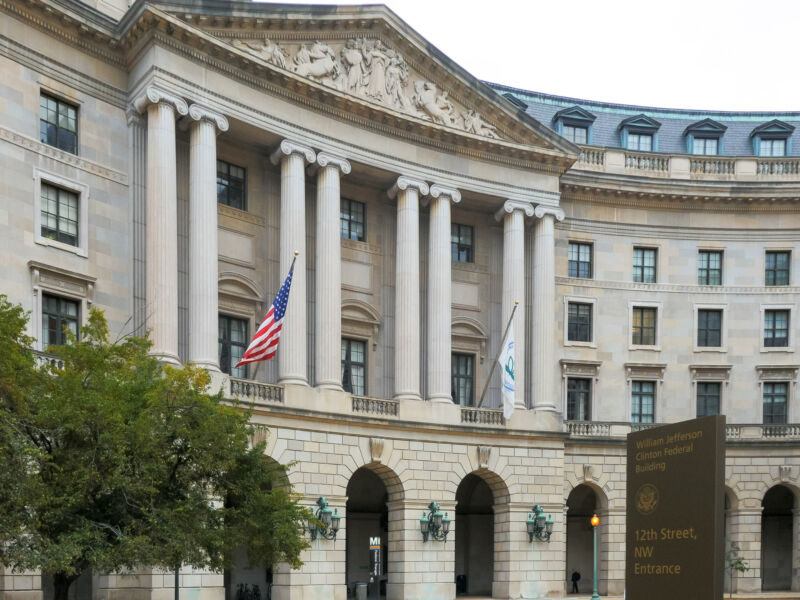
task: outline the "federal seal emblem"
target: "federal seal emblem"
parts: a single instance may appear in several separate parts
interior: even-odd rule
[[[648,515],[654,512],[659,502],[659,494],[658,489],[652,484],[648,483],[641,486],[637,491],[634,498],[635,506],[638,512],[643,515]]]

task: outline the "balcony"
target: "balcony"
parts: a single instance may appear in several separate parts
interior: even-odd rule
[[[800,440],[800,424],[727,424],[726,429],[726,441],[731,442],[787,442]],[[624,439],[629,433],[667,424],[665,423],[653,424],[614,422],[576,421],[566,421],[565,426],[570,439]]]

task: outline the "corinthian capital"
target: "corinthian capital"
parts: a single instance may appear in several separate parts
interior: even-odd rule
[[[137,112],[144,112],[149,105],[163,103],[171,105],[180,116],[185,116],[188,112],[188,108],[187,104],[182,98],[159,87],[151,85],[146,88],[143,93],[134,100],[133,105]]]
[[[387,192],[390,198],[394,199],[397,195],[399,191],[403,191],[409,189],[416,189],[422,197],[429,194],[429,185],[423,181],[405,176],[400,176],[392,187]]]
[[[351,166],[348,160],[343,157],[332,154],[325,151],[321,151],[317,153],[317,164],[321,167],[327,167],[329,166],[338,168],[345,176],[351,172]]]
[[[515,211],[518,210],[523,212],[525,216],[532,217],[534,216],[534,205],[530,202],[518,200],[506,200],[503,205],[495,214],[495,219],[500,222],[506,214],[511,214]]]
[[[289,156],[293,154],[300,154],[307,163],[313,163],[316,158],[316,154],[312,148],[301,143],[286,139],[285,138],[273,152],[270,157],[271,162],[276,165],[279,164],[284,156]]]
[[[204,120],[213,123],[219,132],[223,132],[229,130],[229,124],[227,119],[224,115],[198,104],[192,104],[189,108],[188,113],[190,118],[196,121],[200,121]]]
[[[448,198],[454,203],[459,203],[461,200],[461,195],[460,191],[454,188],[438,184],[433,184],[430,188],[430,194],[433,198],[437,198],[441,197]]]
[[[536,218],[540,219],[547,215],[553,216],[556,220],[560,222],[564,220],[565,216],[564,210],[558,207],[547,206],[543,205],[537,205],[534,211],[534,214]]]

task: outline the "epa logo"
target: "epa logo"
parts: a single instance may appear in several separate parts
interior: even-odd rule
[[[641,486],[637,491],[634,498],[635,506],[638,512],[643,515],[648,515],[654,512],[659,502],[659,494],[658,489],[653,485],[648,483]]]

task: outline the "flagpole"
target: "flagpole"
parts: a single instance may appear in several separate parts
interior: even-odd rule
[[[515,312],[519,306],[519,301],[516,301],[501,339],[501,343],[498,350],[497,354],[492,362],[491,369],[485,383],[478,403],[477,408],[481,407],[499,357],[503,349],[503,343],[505,340],[512,323]]]

